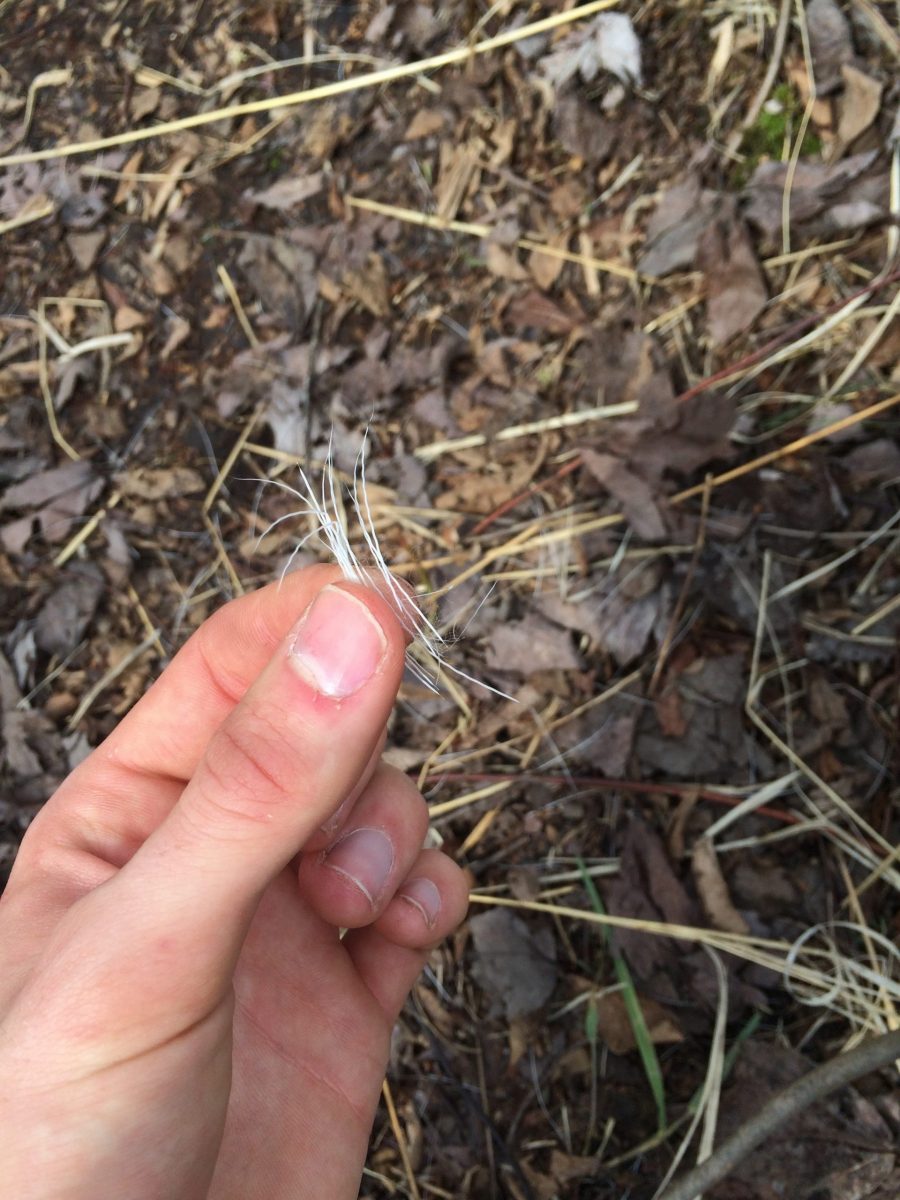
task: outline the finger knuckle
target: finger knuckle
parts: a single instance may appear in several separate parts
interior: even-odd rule
[[[199,782],[201,794],[206,803],[231,815],[254,821],[268,821],[273,810],[296,800],[298,785],[303,773],[302,757],[282,722],[262,705],[242,713],[239,718],[225,723],[213,738],[204,762],[203,777]]]

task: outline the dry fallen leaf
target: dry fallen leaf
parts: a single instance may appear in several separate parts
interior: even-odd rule
[[[135,467],[116,477],[117,485],[125,495],[133,496],[146,500],[153,500],[199,493],[206,489],[207,483],[197,471],[187,467],[155,468]]]
[[[820,96],[829,94],[841,85],[841,67],[853,60],[854,54],[850,27],[847,19],[835,0],[811,0],[806,9],[810,46],[815,76],[816,91]]]
[[[714,220],[709,222],[699,239],[697,247],[697,265],[705,274],[707,297],[707,328],[713,344],[722,344],[741,332],[746,332],[767,303],[768,295],[763,276],[745,226],[738,215],[735,201],[730,199],[721,203]]]
[[[515,282],[529,279],[529,272],[519,261],[514,252],[509,251],[493,241],[488,241],[483,244],[487,269],[496,277],[511,280]]]
[[[750,927],[732,903],[726,882],[722,873],[714,845],[710,839],[703,837],[695,845],[692,856],[692,870],[698,893],[706,915],[714,927],[725,932],[741,935],[749,935]]]
[[[693,265],[699,239],[709,221],[712,208],[717,199],[716,193],[702,188],[698,176],[690,175],[661,192],[655,211],[647,224],[645,249],[637,264],[639,272],[649,276],[660,277],[677,270],[685,270]]]
[[[66,242],[76,266],[83,273],[87,273],[93,266],[106,240],[106,230],[102,229],[89,232],[67,234]]]
[[[528,268],[536,284],[543,290],[549,290],[557,281],[566,262],[560,257],[543,253],[539,251],[532,251],[528,258]],[[547,245],[556,249],[564,250],[568,249],[569,234],[567,230],[553,235],[546,239]]]
[[[865,193],[861,177],[875,162],[879,155],[878,149],[851,156],[833,164],[799,160],[793,173],[793,185],[790,192],[790,214],[792,226],[809,222],[827,211],[830,228],[849,229],[877,220],[877,214],[885,211],[883,200],[881,207]],[[781,238],[785,189],[792,164],[764,160],[756,169],[743,194],[747,220],[771,237]],[[876,180],[875,192],[879,197],[884,190],[880,181]]]
[[[420,109],[415,115],[407,128],[404,136],[407,141],[412,141],[428,137],[440,132],[444,126],[446,118],[442,111],[430,109]]]
[[[92,564],[84,564],[73,577],[65,580],[50,596],[37,615],[34,630],[37,645],[47,653],[63,655],[69,652],[80,640],[93,616],[106,585],[102,572]]]
[[[838,155],[873,124],[880,110],[883,89],[882,84],[851,64],[844,64],[842,68],[844,90],[837,100],[838,122],[836,150]]]
[[[278,180],[269,187],[260,191],[246,191],[245,198],[265,208],[277,211],[288,211],[321,192],[324,186],[324,179],[322,171],[313,174],[288,176]]]
[[[636,1041],[634,1030],[622,992],[617,991],[596,995],[592,1001],[598,1017],[598,1031],[602,1039],[614,1054],[624,1055],[636,1048]],[[654,1044],[673,1044],[684,1041],[684,1035],[674,1015],[653,999],[639,995],[638,999],[651,1040]]]
[[[474,975],[481,985],[503,1003],[508,1018],[519,1017],[538,1010],[549,998],[555,987],[557,976],[555,943],[550,929],[545,926],[533,930],[523,920],[506,909],[496,908],[473,917],[468,922],[475,948]]]
[[[366,266],[358,270],[348,270],[343,276],[343,285],[347,292],[375,317],[385,317],[390,309],[390,296],[389,283],[384,261],[380,255],[373,253],[369,255]]]
[[[607,160],[615,149],[617,136],[615,126],[598,112],[589,102],[579,95],[563,95],[557,100],[552,113],[553,131],[557,139],[568,153],[594,166],[599,166]]]
[[[596,480],[604,487],[621,503],[630,526],[639,537],[649,540],[662,539],[666,532],[665,526],[649,485],[635,473],[629,470],[621,460],[609,454],[602,454],[585,447],[581,453],[582,461]]]
[[[489,667],[522,675],[545,670],[582,670],[584,665],[572,642],[571,633],[530,612],[522,621],[496,623],[486,642],[486,661]]]

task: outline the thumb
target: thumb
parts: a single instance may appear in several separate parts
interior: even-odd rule
[[[138,906],[151,943],[158,944],[173,930],[186,968],[203,990],[227,987],[249,922],[262,891],[332,815],[365,772],[389,716],[402,675],[406,636],[395,614],[383,596],[358,584],[325,585],[276,651],[266,668],[212,737],[198,767],[173,810],[112,882],[132,914]]]

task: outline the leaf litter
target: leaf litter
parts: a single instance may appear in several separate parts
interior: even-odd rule
[[[743,11],[666,4],[657,12],[605,11],[445,68],[291,109],[223,118],[207,132],[113,148],[100,156],[0,166],[0,572],[6,601],[0,643],[3,745],[0,866],[7,871],[24,828],[70,767],[106,734],[191,631],[226,598],[320,556],[313,533],[298,466],[316,488],[329,457],[340,483],[330,515],[364,570],[383,560],[417,589],[452,672],[407,677],[389,730],[390,756],[421,781],[433,811],[432,836],[469,871],[477,895],[596,913],[577,867],[582,862],[609,915],[721,935],[728,986],[727,1043],[741,1046],[721,1097],[721,1130],[733,1128],[787,1077],[772,1067],[787,1042],[793,1071],[892,1021],[897,965],[873,934],[897,938],[897,872],[878,848],[896,842],[897,448],[895,409],[831,435],[830,428],[897,393],[895,123],[892,44],[868,6],[812,0],[805,8],[816,103],[797,21],[752,130],[742,124],[768,65],[773,32]],[[610,948],[587,921],[493,908],[472,917],[450,944],[435,951],[398,1033],[391,1088],[419,1122],[419,1190],[463,1196],[654,1194],[681,1134],[654,1143],[659,1114],[614,961],[623,958],[657,1055],[666,1114],[678,1121],[704,1079],[720,996],[710,957],[687,938],[619,928]],[[29,4],[5,13],[1,155],[191,115],[198,103],[253,101],[365,74],[363,55],[401,64],[525,27],[523,5],[476,11],[354,3],[351,18],[268,2],[236,15],[212,0],[199,11],[169,4],[177,49],[154,28],[111,27],[94,9],[56,14],[39,43],[28,36]],[[790,1195],[828,1186],[835,1200],[892,1195],[886,1141],[898,1129],[887,1077],[845,1094],[851,1142],[824,1160],[822,1137],[838,1140],[835,1110],[819,1109],[766,1160],[741,1167],[742,1200],[766,1200],[765,1173]],[[846,906],[866,924],[883,992],[860,985],[866,940],[835,926],[824,959],[797,942]],[[379,1115],[363,1196],[407,1187],[394,1133]],[[70,59],[70,43],[84,48],[66,106],[39,87],[25,143],[13,143],[32,81]],[[475,1147],[460,1088],[504,1137],[493,1164]],[[125,345],[68,358],[66,349],[111,330],[134,335]],[[352,477],[367,434],[365,522],[353,512]],[[40,350],[38,301],[59,295],[63,302]],[[55,420],[78,461],[54,438],[41,381],[45,371]],[[111,324],[90,326],[83,299],[106,304]],[[780,945],[774,960],[754,958],[753,937]],[[434,1024],[442,1058],[421,1031],[420,1010]],[[751,1012],[760,1024],[745,1042],[738,1037]],[[312,45],[322,60],[291,67]]]

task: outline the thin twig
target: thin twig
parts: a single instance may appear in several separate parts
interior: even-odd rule
[[[576,457],[567,461],[547,479],[533,483],[528,488],[505,501],[493,511],[479,521],[473,528],[471,532],[471,537],[478,537],[488,529],[490,525],[536,493],[545,489],[552,483],[565,477],[580,468],[582,460],[580,452]]]
[[[717,1149],[711,1157],[688,1172],[665,1192],[661,1200],[692,1200],[722,1180],[759,1145],[780,1131],[811,1105],[865,1075],[888,1066],[900,1057],[900,1030],[872,1038],[838,1057],[820,1065],[778,1093]]]
[[[460,782],[498,784],[497,790],[506,783],[541,783],[547,785],[565,785],[573,789],[619,791],[635,794],[679,796],[689,795],[733,809],[744,802],[744,797],[694,785],[608,778],[601,776],[552,775],[544,773],[512,774],[481,772],[455,772],[449,771],[427,776],[424,781],[429,787],[444,783]],[[763,806],[754,809],[754,815],[762,815],[789,825],[800,823],[800,817],[784,810]],[[494,793],[494,789],[485,788],[480,798]]]

